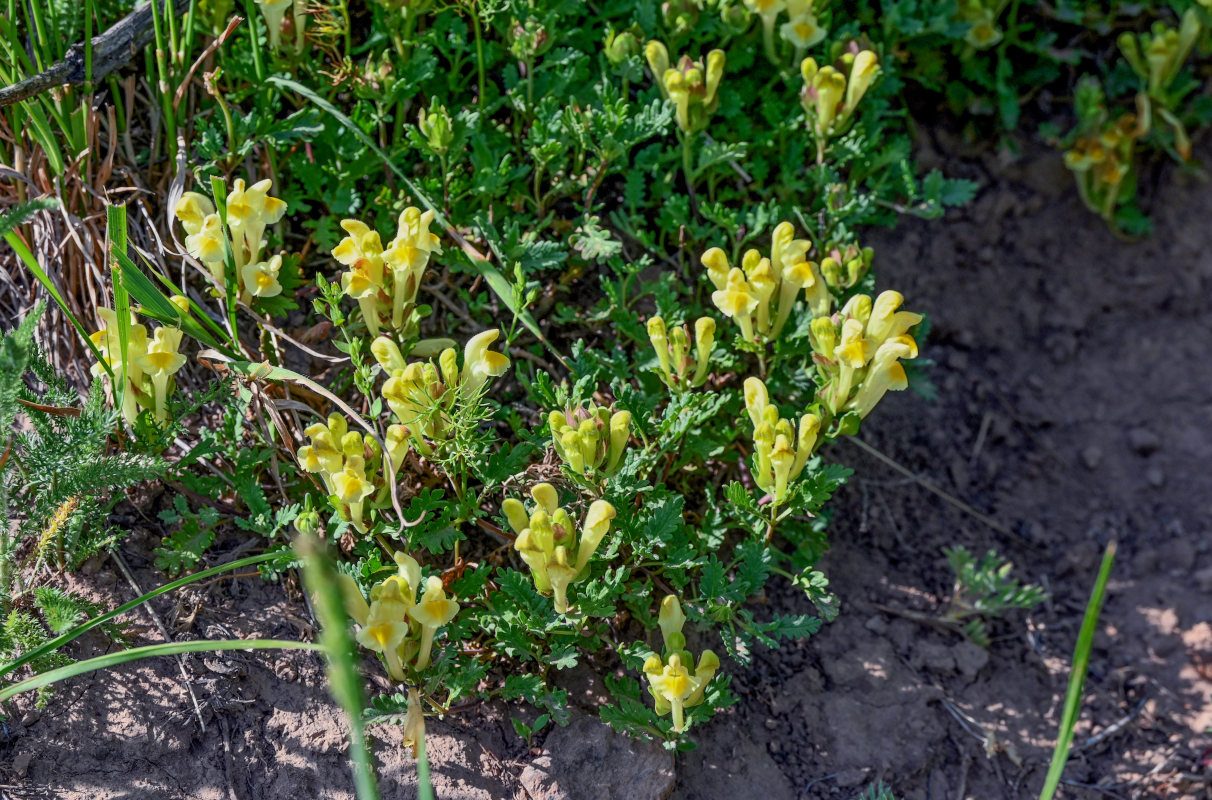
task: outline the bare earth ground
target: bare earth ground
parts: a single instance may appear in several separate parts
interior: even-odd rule
[[[1207,798],[1212,754],[1212,566],[1208,530],[1212,509],[1212,378],[1204,363],[1212,335],[1212,236],[1208,224],[1212,185],[1168,176],[1154,201],[1155,235],[1134,245],[1119,241],[1080,206],[1056,152],[1031,152],[1014,163],[986,151],[947,165],[982,183],[975,204],[941,222],[915,222],[872,235],[882,286],[898,288],[935,323],[924,355],[936,360],[937,403],[907,393],[887,398],[863,430],[863,438],[921,478],[987,514],[1014,534],[999,533],[849,443],[830,454],[858,471],[835,501],[834,546],[822,564],[843,602],[841,617],[802,646],[758,654],[754,668],[733,678],[743,702],[697,734],[699,750],[677,757],[612,736],[585,716],[527,750],[508,725],[513,709],[482,707],[429,727],[435,786],[440,798],[682,798],[851,798],[880,777],[906,800],[1036,797],[1058,724],[1073,643],[1104,543],[1118,539],[1119,555],[1095,650],[1065,796],[1079,798]],[[75,679],[41,715],[25,699],[0,734],[0,791],[10,798],[351,798],[343,728],[313,653],[188,658],[184,668],[201,707],[202,731],[178,664],[167,660]],[[960,543],[977,553],[993,547],[1016,563],[1017,574],[1051,589],[1049,603],[994,627],[995,642],[987,652],[880,607],[927,613],[938,610],[951,588],[942,548]],[[222,580],[155,606],[175,636],[308,636],[308,615],[276,586],[240,577]],[[395,728],[380,728],[377,749],[385,798],[414,797],[416,775]],[[143,589],[163,581],[148,564],[156,524],[135,517],[123,551]],[[134,596],[108,561],[75,582],[97,596]],[[568,678],[574,700],[590,712],[596,681],[581,673]],[[131,633],[155,642],[160,637],[145,614],[131,616]],[[925,144],[925,166],[958,143]],[[790,592],[769,599],[786,609],[807,606]],[[93,655],[100,640],[91,640],[76,655]]]

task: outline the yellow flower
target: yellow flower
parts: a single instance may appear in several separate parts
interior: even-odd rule
[[[781,26],[780,31],[783,37],[800,51],[807,49],[817,44],[825,38],[827,30],[819,25],[819,22],[814,14],[808,13],[792,19]]]
[[[758,487],[770,494],[773,505],[777,507],[787,498],[790,483],[801,475],[816,445],[820,426],[819,416],[809,413],[800,418],[798,436],[790,421],[780,418],[776,407],[769,402],[768,390],[760,378],[750,377],[744,383],[744,397],[747,411],[754,426],[754,458],[752,475]]]
[[[555,410],[548,414],[548,424],[556,452],[575,474],[593,480],[612,475],[618,467],[630,436],[631,415],[627,412],[612,412],[607,408],[590,404],[589,409],[577,409],[567,412]]]
[[[236,179],[227,199],[227,221],[232,234],[232,242],[237,268],[262,260],[260,256],[265,228],[280,221],[286,210],[286,203],[280,199],[267,196],[273,182],[269,179],[264,179],[247,188],[243,179]]]
[[[675,732],[685,731],[684,709],[700,704],[705,698],[705,690],[720,666],[718,658],[710,649],[702,651],[696,668],[690,653],[686,649],[686,640],[682,632],[686,617],[676,596],[668,595],[662,601],[658,617],[664,645],[664,654],[652,654],[644,663],[644,672],[649,684],[649,691],[654,699],[656,713],[662,715],[672,712]]]
[[[187,234],[196,234],[201,230],[207,217],[215,214],[215,209],[210,199],[197,192],[185,192],[175,206],[174,212]]]
[[[704,60],[694,60],[684,54],[674,67],[668,67],[658,74],[655,70],[661,63],[663,55],[666,65],[668,57],[663,45],[656,48],[649,44],[649,61],[664,95],[674,103],[676,121],[684,134],[693,135],[705,129],[718,106],[718,88],[722,78],[726,57],[722,50],[712,50]]]
[[[674,723],[674,730],[680,732],[685,729],[684,712],[685,701],[700,687],[701,680],[694,677],[682,663],[680,655],[675,653],[668,658],[668,663],[662,664],[659,657],[655,655],[649,658],[645,665],[645,669],[652,693],[670,706]]]
[[[399,216],[397,235],[383,253],[383,262],[391,270],[392,282],[390,292],[392,299],[392,327],[409,335],[416,326],[411,316],[424,272],[428,264],[431,253],[442,253],[439,237],[428,230],[435,216],[432,210],[422,212],[414,207],[408,207]]]
[[[541,594],[554,596],[554,608],[560,614],[568,611],[567,591],[571,584],[588,578],[591,558],[609,530],[616,513],[614,507],[604,500],[596,500],[589,508],[579,530],[569,514],[559,506],[556,491],[550,484],[540,483],[531,489],[535,505],[529,513],[520,501],[511,498],[502,503],[502,510],[515,534],[514,548],[530,569],[536,590]]]
[[[898,359],[912,357],[916,352],[916,347],[909,344],[913,340],[908,337],[900,337],[882,343],[877,351],[862,383],[851,404],[851,409],[859,413],[860,417],[866,417],[887,391],[903,391],[908,385],[906,372]]]
[[[757,309],[759,301],[756,295],[750,291],[750,287],[741,269],[734,268],[729,272],[728,281],[724,289],[712,293],[712,301],[722,313],[734,319],[741,329],[742,335],[747,342],[755,342],[752,314]]]
[[[827,140],[844,132],[849,125],[863,96],[879,73],[878,59],[872,51],[864,50],[855,55],[847,53],[838,61],[844,72],[831,65],[819,67],[813,58],[805,58],[801,63],[801,72],[804,82],[801,102],[808,115],[810,127],[817,141],[818,161],[822,158]]]
[[[133,426],[138,416],[140,406],[147,408],[154,407],[154,388],[143,367],[143,358],[148,352],[147,328],[134,320],[136,316],[131,312],[125,353],[121,348],[117,316],[114,310],[100,306],[95,311],[102,325],[98,331],[90,335],[91,340],[97,348],[104,363],[109,366],[115,380],[121,381],[125,371],[125,382],[122,386],[122,399],[121,412],[125,421]],[[94,377],[109,377],[99,362],[90,369]],[[117,402],[117,386],[110,384],[111,398]]]
[[[427,581],[425,591],[420,601],[409,609],[408,615],[422,627],[421,645],[415,666],[416,671],[422,671],[428,667],[434,638],[438,628],[449,623],[457,614],[460,609],[459,605],[455,600],[447,598],[441,578],[432,575]]]
[[[367,478],[365,472],[365,459],[360,456],[346,457],[343,468],[331,476],[333,492],[339,501],[349,506],[350,521],[358,531],[365,533],[368,529],[363,520],[363,508],[365,500],[374,492],[374,486]]]
[[[500,330],[492,329],[482,332],[471,338],[465,345],[463,369],[459,381],[459,387],[466,396],[473,396],[490,377],[494,378],[503,375],[510,365],[510,359],[504,354],[488,350],[489,346],[500,337]]]
[[[282,255],[274,255],[269,260],[256,263],[247,264],[242,268],[241,275],[245,291],[251,297],[271,297],[279,295],[282,291],[282,287],[278,280],[278,276],[282,265]]]
[[[360,221],[348,219],[341,221],[341,226],[348,234],[332,251],[333,258],[350,269],[342,274],[341,281],[342,289],[348,296],[357,300],[363,319],[371,335],[377,335],[381,327],[379,295],[383,288],[383,248],[379,234]]]
[[[166,411],[167,398],[170,393],[169,381],[186,363],[186,357],[178,353],[182,335],[179,329],[160,327],[155,332],[153,341],[148,345],[146,354],[137,359],[139,368],[151,378],[153,389],[155,419],[162,422],[167,418]]]
[[[190,255],[206,264],[217,284],[221,288],[225,285],[224,264],[226,250],[220,218],[217,214],[212,214],[204,218],[198,230],[185,238],[185,245]]]

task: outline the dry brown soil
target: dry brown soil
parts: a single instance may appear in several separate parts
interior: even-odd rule
[[[733,678],[742,702],[698,734],[700,749],[677,758],[675,779],[661,753],[620,742],[580,719],[572,734],[553,733],[530,752],[509,727],[510,710],[484,706],[429,728],[439,798],[646,798],[670,788],[674,798],[853,798],[873,780],[883,779],[905,800],[1036,798],[1058,724],[1073,642],[1104,544],[1115,539],[1119,555],[1093,656],[1084,707],[1063,796],[1078,798],[1207,798],[1212,753],[1212,566],[1208,530],[1212,506],[1212,378],[1205,361],[1212,339],[1211,185],[1169,175],[1151,199],[1157,231],[1141,243],[1121,242],[1081,207],[1056,153],[1039,151],[1015,160],[984,151],[956,160],[957,142],[933,142],[922,155],[978,180],[983,189],[974,204],[942,221],[910,222],[872,235],[882,286],[896,287],[934,320],[924,355],[935,360],[936,403],[905,393],[886,399],[861,436],[915,476],[993,519],[997,530],[849,443],[829,453],[858,470],[837,498],[832,548],[822,563],[843,603],[841,616],[807,643],[758,655],[754,668]],[[191,656],[182,669],[173,661],[124,667],[70,682],[42,714],[23,699],[0,733],[0,793],[9,798],[165,799],[351,798],[343,729],[314,654]],[[951,589],[942,547],[961,544],[978,553],[993,547],[1016,563],[1017,574],[1052,591],[1047,604],[998,624],[987,652],[905,616],[937,611]],[[277,586],[241,578],[222,580],[155,606],[175,636],[309,636],[308,614]],[[415,771],[392,728],[378,731],[377,753],[386,798],[415,797]],[[123,551],[144,589],[164,579],[147,564],[156,526],[135,516]],[[78,578],[76,586],[101,598],[134,594],[106,562]],[[590,705],[596,683],[583,675],[570,679],[575,703]],[[149,618],[132,615],[131,633],[158,640]],[[787,610],[808,605],[790,591],[768,598]],[[90,639],[75,654],[92,655],[102,643]]]

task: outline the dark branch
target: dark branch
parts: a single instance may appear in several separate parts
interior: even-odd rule
[[[96,82],[128,62],[153,39],[152,6],[147,2],[92,40],[93,51],[92,80]],[[87,82],[84,45],[77,42],[70,47],[64,59],[52,65],[43,72],[0,90],[0,107],[16,103],[62,85],[80,85]],[[188,6],[190,0],[172,0],[174,14],[181,14]],[[169,0],[160,0],[162,7],[168,5]]]

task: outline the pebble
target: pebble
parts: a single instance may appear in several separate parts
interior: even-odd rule
[[[24,778],[27,774],[33,758],[33,754],[29,751],[20,753],[14,757],[11,767],[15,776],[19,778]]]
[[[767,717],[763,723],[767,730],[774,731],[779,727],[779,723],[776,719]]]
[[[1103,457],[1103,451],[1094,444],[1085,448],[1081,452],[1081,458],[1086,467],[1091,470],[1095,470],[1102,463]]]
[[[1142,456],[1147,456],[1159,450],[1161,446],[1161,440],[1155,433],[1145,428],[1134,428],[1128,431],[1128,438],[1129,444],[1133,451]]]
[[[1165,482],[1165,476],[1161,469],[1155,467],[1147,469],[1145,476],[1148,483],[1154,488],[1161,488]]]
[[[952,655],[959,670],[965,677],[973,678],[989,663],[990,657],[986,649],[966,640],[952,648]]]
[[[948,673],[954,671],[956,667],[955,659],[951,651],[947,646],[931,642],[923,642],[912,660],[933,670],[943,673]]]
[[[1200,590],[1206,593],[1212,593],[1212,566],[1198,571],[1194,574],[1194,579],[1196,584]]]
[[[888,623],[881,615],[874,615],[865,622],[865,628],[879,636],[883,636],[887,634],[889,629]]]
[[[852,788],[858,786],[866,781],[867,773],[865,769],[859,768],[855,768],[837,773],[835,779],[836,785],[842,788]]]

